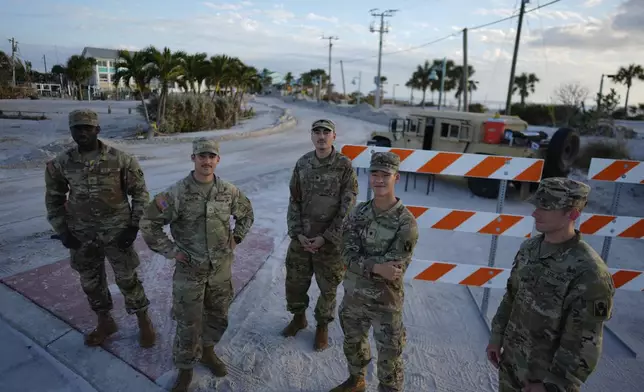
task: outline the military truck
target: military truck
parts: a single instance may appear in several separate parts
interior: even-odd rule
[[[543,178],[562,176],[568,175],[580,149],[580,138],[578,133],[569,128],[559,128],[551,139],[544,131],[532,132],[528,131],[528,123],[516,116],[492,115],[488,114],[452,111],[438,111],[429,109],[413,108],[406,118],[394,118],[390,120],[389,130],[385,132],[372,132],[370,144],[389,147],[504,156],[535,158],[544,158]],[[468,177],[467,181],[470,191],[477,196],[488,198],[498,198],[500,180]],[[526,197],[530,191],[534,191],[538,184],[530,183],[511,182],[514,187],[521,190],[522,197]]]

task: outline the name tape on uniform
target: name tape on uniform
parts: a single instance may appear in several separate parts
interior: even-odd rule
[[[621,160],[598,158],[592,158],[591,161],[588,173],[588,178],[591,180],[605,181],[623,183],[627,183],[644,184],[644,162],[631,160]]]
[[[531,182],[540,182],[544,165],[544,159],[516,157],[494,156],[478,154],[446,152],[427,150],[404,149],[378,146],[356,145],[343,145],[341,151],[346,156],[352,160],[354,168],[368,168],[370,164],[370,158],[373,152],[391,152],[397,154],[400,158],[401,162],[399,170],[403,172],[409,172],[482,178]]]
[[[413,259],[406,272],[404,278],[407,283],[416,280],[431,282],[462,285],[478,287],[505,289],[512,269],[506,268],[489,267],[477,265],[432,261]],[[632,270],[609,268],[616,289],[631,291],[644,291],[644,272]]]

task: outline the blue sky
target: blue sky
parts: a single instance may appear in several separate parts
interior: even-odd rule
[[[472,27],[497,20],[518,10],[519,0],[455,0],[451,2],[433,0],[363,1],[250,0],[205,1],[187,0],[180,1],[68,0],[1,0],[0,32],[4,38],[14,37],[19,41],[20,56],[32,62],[36,68],[44,69],[42,56],[46,55],[48,68],[89,46],[138,49],[150,44],[193,52],[222,53],[236,56],[260,69],[265,67],[280,73],[292,72],[296,74],[315,68],[328,68],[328,42],[320,39],[323,34],[339,36],[333,47],[332,76],[338,90],[343,90],[339,60],[343,60],[347,91],[355,89],[349,82],[362,73],[362,92],[372,91],[377,65],[378,34],[369,33],[369,25],[374,19],[368,11],[373,8],[400,10],[392,17],[386,18],[391,30],[385,37],[383,52],[404,51],[383,56],[382,74],[388,77],[387,96],[391,95],[395,83],[397,98],[409,98],[409,91],[403,86],[416,66],[427,59],[447,57],[462,63],[462,34],[416,50],[408,49],[460,31],[463,27]],[[563,0],[526,16],[517,72],[535,72],[541,80],[531,100],[541,102],[555,101],[554,92],[562,83],[577,82],[588,88],[591,95],[597,91],[601,74],[614,72],[621,65],[632,63],[644,64],[644,3],[640,0]],[[469,32],[468,62],[477,70],[471,79],[479,81],[479,89],[472,100],[493,106],[502,104],[505,98],[517,19]],[[631,89],[631,103],[644,102],[644,82]],[[528,9],[544,4],[550,0],[531,0]],[[10,44],[3,38],[0,49],[9,52]],[[626,89],[611,85],[623,96]]]

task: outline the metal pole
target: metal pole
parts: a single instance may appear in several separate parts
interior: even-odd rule
[[[468,99],[469,81],[468,58],[468,29],[464,27],[463,32],[463,94],[463,111],[468,113]]]
[[[345,76],[343,68],[343,62],[342,60],[340,61],[341,69],[342,84],[343,88],[343,94],[346,98],[346,89],[345,80]]]
[[[358,79],[359,79],[358,85],[358,89],[357,104],[360,104],[361,88],[361,72],[360,70]]]
[[[499,193],[497,201],[496,213],[501,214],[503,210],[503,207],[507,189],[508,180],[501,180],[500,185]],[[492,236],[490,251],[489,253],[488,266],[490,267],[494,267],[498,242],[498,238],[497,234]],[[484,291],[481,308],[481,314],[486,321],[487,319],[487,312],[489,304],[489,296],[490,288],[486,287]]]
[[[514,82],[515,76],[517,59],[520,41],[520,37],[521,33],[526,3],[530,0],[521,0],[521,4],[519,16],[517,32],[515,40],[514,52],[513,57],[511,68],[510,78],[506,102],[505,115],[511,115],[511,105]]]
[[[379,33],[379,43],[378,60],[377,71],[376,88],[375,105],[375,109],[380,107],[381,82],[381,62],[383,41],[384,25],[384,13],[380,15],[381,19]]]
[[[614,216],[616,215],[621,194],[621,190],[623,184],[618,182],[619,183],[615,183],[615,191],[613,197],[610,214]],[[601,257],[606,264],[609,254],[612,241],[612,237],[605,237],[604,240],[601,253]]]

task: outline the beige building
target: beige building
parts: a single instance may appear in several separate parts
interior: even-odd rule
[[[82,52],[81,57],[93,57],[96,61],[93,74],[89,80],[90,85],[98,91],[112,91],[116,89],[113,84],[114,76],[116,71],[114,67],[118,57],[118,51],[114,49],[108,49],[89,47],[85,47]],[[119,87],[121,88],[125,87],[122,81]]]

